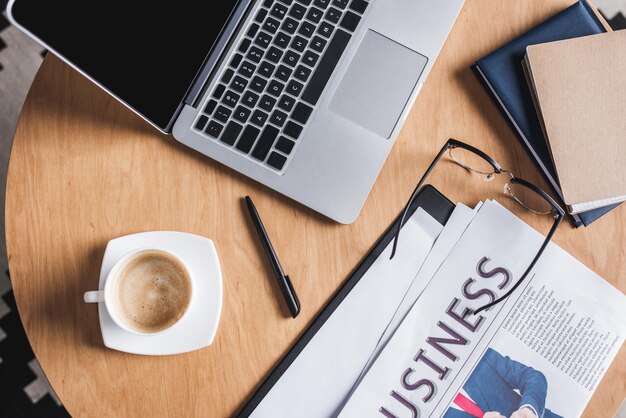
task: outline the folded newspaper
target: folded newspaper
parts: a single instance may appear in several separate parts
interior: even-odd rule
[[[525,282],[504,302],[476,315],[472,311],[506,292],[527,267],[544,239],[541,235],[495,201],[488,201],[473,210],[459,204],[423,264],[340,411],[339,417],[381,416],[397,418],[426,416],[452,418],[471,417],[499,418],[574,417],[581,414],[601,379],[623,343],[626,332],[626,296],[553,243],[549,245]]]

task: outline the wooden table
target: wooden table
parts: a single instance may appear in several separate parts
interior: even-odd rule
[[[356,223],[348,226],[339,225],[182,146],[158,132],[50,54],[46,58],[27,99],[15,137],[8,176],[6,218],[10,270],[19,311],[36,356],[68,411],[74,416],[228,416],[236,412],[397,215],[431,158],[449,136],[477,145],[520,176],[546,187],[517,139],[469,68],[473,61],[565,7],[572,0],[467,0],[465,5]],[[220,328],[213,346],[187,354],[165,357],[148,357],[121,353],[103,347],[95,306],[82,303],[82,292],[95,288],[106,241],[122,235],[148,230],[180,230],[213,238],[221,258],[224,281],[224,303]],[[557,243],[622,291],[626,291],[626,204],[586,228],[575,230],[565,222],[554,238]],[[288,319],[269,268],[240,200],[246,194],[252,195],[302,301],[302,313],[296,320]],[[584,416],[612,416],[626,395],[626,351],[622,349],[588,406]],[[438,188],[454,198],[469,203],[492,195],[507,203],[499,184],[472,183],[461,170],[438,170]],[[545,228],[549,222],[523,215],[534,227]]]

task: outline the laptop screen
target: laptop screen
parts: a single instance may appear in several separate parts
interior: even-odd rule
[[[88,1],[78,2],[39,0],[16,0],[12,8],[12,14],[16,21],[119,98],[162,129],[168,126],[196,75],[239,0],[223,0],[207,3],[189,1],[163,2],[132,2],[132,8],[127,1]]]

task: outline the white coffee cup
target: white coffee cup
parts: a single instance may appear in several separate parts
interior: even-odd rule
[[[138,335],[156,335],[167,331],[183,320],[187,315],[193,299],[193,276],[190,270],[182,258],[170,251],[161,249],[149,248],[142,248],[133,251],[125,255],[115,264],[106,277],[105,285],[103,290],[89,291],[84,293],[84,301],[87,303],[104,303],[108,313],[114,322],[120,327],[128,332]],[[172,258],[178,262],[183,269],[188,279],[189,291],[189,301],[183,314],[174,322],[164,329],[153,332],[146,332],[135,327],[125,318],[121,311],[119,304],[119,299],[116,294],[118,290],[118,282],[125,267],[138,258],[143,255],[154,252],[163,254]]]

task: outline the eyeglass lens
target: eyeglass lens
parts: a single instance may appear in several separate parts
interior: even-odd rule
[[[482,157],[470,151],[463,148],[449,148],[449,157],[456,163],[462,167],[472,172],[483,175],[488,176],[487,180],[491,180],[495,172],[494,167]]]
[[[548,214],[552,213],[552,206],[547,200],[532,190],[519,184],[506,183],[504,187],[504,193],[512,198],[525,208],[537,214]]]

